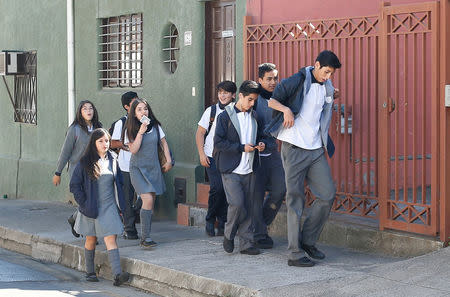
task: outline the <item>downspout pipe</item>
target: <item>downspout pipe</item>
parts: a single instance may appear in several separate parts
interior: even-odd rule
[[[74,38],[74,0],[67,0],[67,67],[68,73],[67,77],[68,107],[68,126],[74,121],[75,111],[75,62],[74,55],[75,51]]]

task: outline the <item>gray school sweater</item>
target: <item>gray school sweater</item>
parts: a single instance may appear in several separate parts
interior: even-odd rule
[[[69,163],[69,177],[70,179],[77,163],[81,158],[88,144],[90,136],[90,133],[88,133],[84,130],[77,124],[69,126],[61,152],[58,160],[56,172],[61,173],[67,163]]]

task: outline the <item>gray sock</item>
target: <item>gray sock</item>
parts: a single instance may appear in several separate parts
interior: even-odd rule
[[[84,253],[85,251],[85,261],[86,271],[89,275],[89,273],[93,273],[95,272],[94,265],[95,249],[93,250],[89,250],[85,248]]]
[[[151,229],[152,215],[153,211],[151,210],[146,210],[141,208],[140,212],[141,226],[141,240],[145,240],[148,238],[150,238]]]
[[[108,256],[112,271],[114,276],[120,274],[122,272],[120,264],[120,257],[118,248],[110,250],[108,250]]]

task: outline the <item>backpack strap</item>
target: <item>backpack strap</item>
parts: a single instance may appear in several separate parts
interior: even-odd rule
[[[126,129],[125,128],[125,123],[127,118],[128,117],[124,116],[119,119],[122,121],[122,125],[121,134],[120,140],[122,143],[123,145],[124,139],[124,134]]]
[[[215,119],[216,112],[217,106],[216,104],[215,104],[211,106],[210,115],[210,119],[208,128],[204,136],[205,140],[212,127],[213,123]]]

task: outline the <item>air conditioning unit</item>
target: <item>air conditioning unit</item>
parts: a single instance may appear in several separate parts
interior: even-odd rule
[[[26,74],[25,59],[26,61],[26,53],[18,51],[2,51],[0,54],[0,75],[9,75]]]

